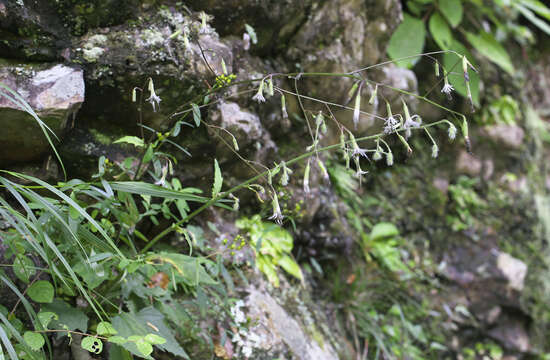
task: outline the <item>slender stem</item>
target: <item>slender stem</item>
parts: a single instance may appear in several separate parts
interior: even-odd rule
[[[241,183],[226,191],[219,194],[202,205],[186,217],[175,223],[171,226],[165,229],[156,236],[141,250],[140,254],[144,253],[153,246],[160,240],[168,234],[175,230],[181,225],[189,221],[203,211],[228,195],[233,193],[253,183],[257,180],[268,175],[268,173],[273,169],[269,169]],[[289,166],[307,158],[318,152],[328,151],[339,148],[341,146],[340,142],[320,148],[314,149],[284,162]],[[383,133],[379,133],[380,134],[366,136],[355,139],[355,141],[360,142],[376,138],[380,138],[387,135]],[[446,120],[440,120],[411,130],[423,129],[434,126],[439,124],[449,122]],[[405,130],[401,129],[395,132],[400,132]],[[345,142],[347,143],[351,143],[351,139]]]

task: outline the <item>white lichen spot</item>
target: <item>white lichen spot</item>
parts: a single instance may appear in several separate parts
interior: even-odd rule
[[[84,59],[89,62],[96,62],[103,54],[106,50],[101,46],[105,45],[108,39],[105,35],[97,34],[90,37],[87,42],[83,45],[82,52]]]
[[[141,34],[141,39],[144,41],[145,45],[150,46],[161,45],[164,43],[165,39],[162,33],[156,30],[150,29],[145,29]]]

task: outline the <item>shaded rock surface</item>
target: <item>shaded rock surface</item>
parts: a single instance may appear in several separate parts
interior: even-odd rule
[[[43,131],[35,118],[25,111],[21,99],[30,105],[43,122],[53,133],[49,133],[49,137],[61,136],[62,131],[72,122],[78,109],[83,102],[85,93],[83,71],[79,69],[69,67],[59,64],[55,65],[29,66],[22,64],[0,68],[0,81],[6,86],[19,93],[22,99],[7,90],[1,89],[7,95],[0,97],[0,126],[2,130],[0,137],[3,146],[0,152],[0,162],[6,163],[11,162],[35,160],[47,152],[49,145]]]

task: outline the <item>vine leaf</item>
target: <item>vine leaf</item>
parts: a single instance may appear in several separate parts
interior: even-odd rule
[[[101,340],[95,337],[91,336],[88,336],[81,340],[81,347],[86,350],[95,354],[100,354],[103,348],[103,344]]]

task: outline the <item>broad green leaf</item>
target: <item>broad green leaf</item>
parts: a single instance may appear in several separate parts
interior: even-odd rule
[[[223,178],[221,172],[217,159],[215,159],[214,164],[214,181],[212,189],[212,198],[215,198],[219,193],[222,187],[223,182]]]
[[[463,9],[462,5],[461,0],[438,0],[439,9],[447,19],[453,28],[460,24],[462,20],[463,14]]]
[[[137,313],[122,313],[112,319],[112,324],[122,337],[126,337],[130,340],[131,336],[137,336],[142,339],[153,331],[159,336],[165,339],[167,343],[155,345],[162,350],[184,358],[189,360],[189,357],[174,337],[174,331],[165,324],[164,315],[156,309],[152,307],[148,307],[141,310]],[[138,349],[136,343],[130,341],[121,345],[127,350],[138,356],[143,356],[142,352]],[[145,358],[151,359],[150,356]]]
[[[269,282],[275,287],[279,287],[280,282],[276,271],[276,267],[274,263],[273,265],[272,259],[271,261],[267,259],[263,256],[261,256],[256,259],[256,263],[260,271],[265,274],[268,279]]]
[[[116,345],[112,345],[109,349],[109,360],[134,360],[134,359],[130,352],[129,352],[121,346]]]
[[[443,54],[443,64],[446,71],[450,72],[448,77],[450,83],[454,88],[456,92],[465,97],[467,94],[465,82],[462,70],[462,60],[457,55],[450,53]],[[478,74],[473,71],[469,71],[470,85],[473,101],[475,105],[479,106],[479,86],[480,80]],[[455,40],[450,48],[460,54],[464,54],[471,63],[475,66],[471,53],[459,42]]]
[[[514,67],[508,54],[504,47],[489,33],[483,32],[478,35],[466,32],[466,36],[468,40],[476,49],[479,52],[493,62],[500,66],[500,67],[511,75],[514,73]]]
[[[28,331],[26,331],[23,336],[24,339],[27,344],[32,350],[37,351],[41,349],[44,345],[45,344],[45,340],[42,334],[34,332]]]
[[[189,284],[196,286],[200,284],[209,285],[214,285],[218,283],[205,271],[202,265],[203,261],[198,258],[176,253],[164,253],[151,255],[147,257],[147,260],[155,259],[172,265],[176,271],[175,276],[179,278],[183,278]]]
[[[30,286],[27,292],[28,295],[33,301],[41,303],[50,303],[53,301],[54,293],[54,289],[51,283],[43,280],[39,280]]]
[[[83,338],[81,342],[81,347],[86,350],[95,354],[100,354],[103,348],[103,344],[101,340],[99,338],[91,336],[86,336],[88,337]]]
[[[295,277],[301,280],[303,280],[303,275],[301,270],[299,266],[290,256],[286,255],[285,255],[278,260],[278,265],[282,267],[286,272]]]
[[[403,22],[397,28],[390,39],[387,50],[389,57],[393,60],[421,54],[424,46],[426,32],[423,21],[421,20],[405,14]],[[410,68],[419,60],[418,56],[395,62],[398,66]]]
[[[118,333],[117,332],[114,328],[110,322],[102,321],[97,326],[97,327],[96,331],[98,335],[102,335],[107,336],[115,335]]]
[[[429,28],[434,40],[440,48],[445,50],[449,48],[453,41],[453,37],[451,31],[444,18],[438,13],[434,13],[430,18],[429,24]]]
[[[13,263],[13,270],[17,278],[26,283],[29,283],[30,279],[36,272],[34,263],[29,258],[24,255],[17,255]]]
[[[135,342],[135,344],[138,350],[141,354],[145,356],[149,356],[153,351],[153,349],[152,345],[143,338],[141,338]]]
[[[135,136],[124,136],[114,141],[113,144],[120,143],[126,143],[131,144],[137,147],[144,147],[145,145],[144,141],[140,138]]]
[[[88,317],[80,310],[72,307],[63,301],[58,299],[54,299],[52,303],[46,304],[42,307],[42,311],[52,312],[58,315],[58,319],[53,321],[52,322],[52,326],[49,328],[58,329],[64,329],[63,325],[67,326],[67,330],[79,330],[83,332],[87,331]]]
[[[370,235],[370,240],[373,241],[381,240],[381,239],[394,237],[399,235],[399,231],[393,223],[382,222],[375,225],[372,229]]]
[[[162,344],[166,343],[166,339],[155,334],[149,333],[151,334],[147,334],[144,339],[148,342],[153,345]]]
[[[201,122],[201,114],[200,109],[198,105],[194,103],[191,104],[192,107],[193,117],[196,127],[199,127]]]

